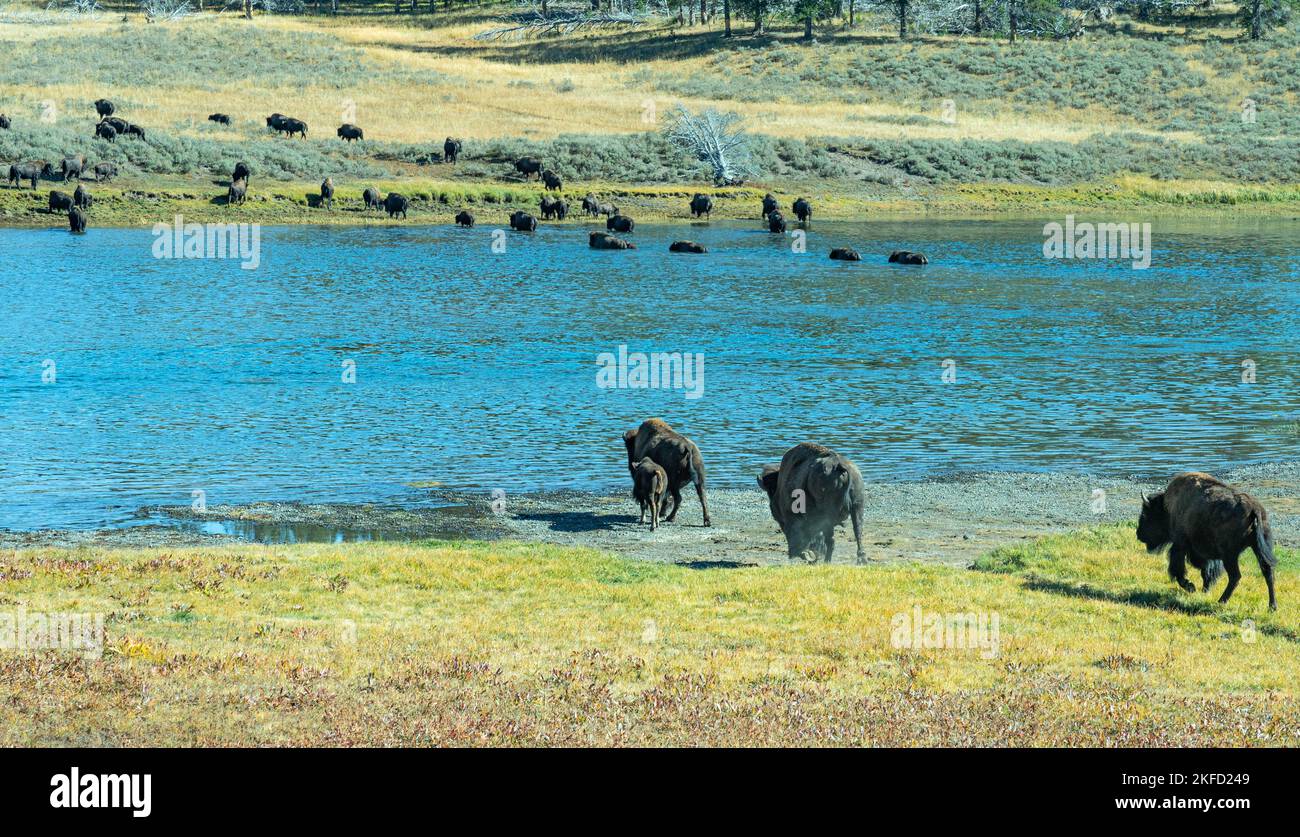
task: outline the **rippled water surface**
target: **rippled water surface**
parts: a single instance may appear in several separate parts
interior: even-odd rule
[[[1134,271],[1127,261],[1052,261],[1042,258],[1043,222],[928,221],[815,225],[805,255],[792,253],[789,240],[741,225],[637,227],[637,252],[591,252],[579,227],[543,227],[533,236],[509,233],[505,253],[491,252],[491,227],[265,228],[259,269],[241,270],[237,261],[155,260],[150,230],[93,229],[84,238],[53,230],[0,230],[0,528],[84,527],[122,524],[145,504],[187,504],[199,488],[209,504],[261,500],[422,502],[431,484],[470,489],[619,488],[627,483],[620,433],[648,415],[661,415],[702,445],[712,484],[749,486],[759,467],[799,440],[819,440],[855,458],[868,478],[911,478],[980,470],[1060,470],[1155,475],[1190,466],[1208,469],[1295,457],[1300,438],[1298,221],[1156,220],[1153,267]],[[691,400],[680,390],[600,389],[596,357],[626,344],[630,350],[704,353],[704,395]],[[925,251],[933,263],[922,268],[887,265],[881,255],[899,247]],[[668,242],[688,237],[710,246],[708,256],[670,256]],[[832,263],[824,254],[838,245],[855,246],[866,262]],[[943,382],[944,359],[955,361],[956,383]],[[342,381],[346,361],[355,362],[356,383]],[[42,381],[52,360],[56,381]]]

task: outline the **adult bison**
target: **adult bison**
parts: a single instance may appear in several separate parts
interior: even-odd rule
[[[695,194],[690,203],[690,211],[695,218],[703,217],[709,218],[714,205],[711,197],[703,194]]]
[[[81,176],[85,170],[87,165],[86,158],[82,155],[75,155],[72,157],[64,158],[61,162],[62,181],[66,182],[74,178],[80,180]]]
[[[783,215],[778,211],[774,211],[767,216],[768,228],[771,233],[784,234],[787,230],[786,222]]]
[[[928,258],[923,254],[902,250],[891,252],[888,261],[894,263],[909,265],[924,265],[928,264]]]
[[[350,123],[345,123],[337,129],[337,135],[340,139],[350,142],[360,140],[364,140],[364,133],[362,128]],[[305,135],[305,125],[303,134]]]
[[[287,138],[292,138],[296,134],[300,135],[300,138],[305,139],[308,129],[307,123],[298,119],[286,117],[282,119],[277,130],[286,134]]]
[[[28,181],[32,190],[36,189],[38,181],[42,178],[52,176],[52,167],[42,160],[28,162],[11,165],[8,174],[8,181],[11,186],[20,185],[21,181]]]
[[[593,249],[622,250],[626,250],[637,249],[634,244],[603,232],[593,231],[589,233],[589,247]]]
[[[101,118],[112,116],[116,109],[114,103],[102,97],[93,103],[97,113]]]
[[[73,196],[73,202],[74,206],[84,209],[89,209],[93,202],[93,198],[90,192],[79,182]]]
[[[776,199],[771,193],[767,193],[762,200],[762,217],[766,220],[771,213],[778,211],[778,203]]]
[[[251,176],[251,168],[245,161],[238,161],[234,167],[230,179],[232,182],[236,180],[243,180],[247,184]]]
[[[536,175],[540,176],[543,166],[542,162],[536,158],[532,157],[524,157],[515,161],[514,166],[517,172],[527,178]]]
[[[711,526],[705,494],[705,472],[700,451],[693,441],[675,431],[662,419],[652,418],[644,421],[638,429],[625,432],[623,436],[628,458],[629,471],[635,473],[635,464],[648,457],[665,471],[667,476],[667,489],[673,502],[671,511],[665,518],[666,522],[673,522],[681,504],[681,487],[693,483],[702,507],[704,526]],[[661,506],[661,512],[667,510],[667,497]]]
[[[820,557],[829,563],[833,556],[835,527],[851,518],[857,549],[857,563],[866,563],[862,539],[862,522],[865,492],[860,472],[850,460],[821,445],[803,442],[787,451],[779,466],[766,465],[757,481],[768,495],[771,514],[786,537],[789,557],[815,563]]]
[[[806,198],[800,197],[793,203],[792,208],[795,215],[801,224],[806,226],[812,217],[812,207],[810,203]]]
[[[120,134],[125,133],[130,124],[127,121],[117,117],[107,117],[101,120],[100,124],[105,124],[111,126]]]
[[[95,132],[95,138],[114,142],[119,134],[116,128],[112,125],[106,122],[101,122],[96,125]]]
[[[97,182],[102,182],[110,180],[118,175],[118,169],[115,163],[103,162],[98,164],[94,168]]]
[[[549,220],[555,218],[558,212],[559,200],[552,198],[548,195],[543,195],[540,200],[539,207],[543,220]]]
[[[462,150],[462,141],[451,137],[447,137],[444,142],[444,162],[451,164],[455,164]]]
[[[462,210],[455,217],[456,224],[462,227],[471,228],[475,225],[475,216],[468,211]]]
[[[207,116],[208,120],[221,125],[229,126],[232,124],[232,120],[229,115],[221,113],[214,113]]]
[[[1163,492],[1144,497],[1136,535],[1151,553],[1169,545],[1168,575],[1187,592],[1194,592],[1195,587],[1186,577],[1186,562],[1199,569],[1205,592],[1226,569],[1229,581],[1218,602],[1228,603],[1240,580],[1239,556],[1247,547],[1254,552],[1268,589],[1270,611],[1277,608],[1274,584],[1274,569],[1277,564],[1267,512],[1257,500],[1205,473],[1190,472],[1175,476]]]
[[[12,125],[10,118],[4,114],[0,112],[0,129],[6,130],[11,129]]]
[[[247,182],[240,179],[236,179],[231,182],[228,187],[227,200],[227,205],[243,204],[247,196]]]
[[[581,205],[585,216],[594,217],[599,216],[599,203],[593,195],[589,194],[582,198]]]
[[[267,127],[280,132],[282,123],[287,117],[277,112],[272,114],[266,118]]]
[[[615,214],[607,218],[606,224],[608,231],[624,233],[630,233],[634,231],[635,225],[634,220],[630,217],[619,214]]]
[[[390,218],[395,218],[399,213],[403,219],[407,219],[407,212],[410,204],[409,199],[399,193],[389,193],[384,200],[384,208]]]
[[[707,253],[707,247],[692,241],[679,240],[670,244],[669,251],[676,253],[683,253],[700,254]]]
[[[49,212],[53,215],[55,212],[66,213],[75,206],[73,196],[58,190],[52,190],[49,195],[48,202]]]
[[[70,232],[80,234],[85,232],[87,225],[87,218],[83,210],[77,207],[73,207],[68,213],[68,217]]]
[[[835,248],[830,251],[830,259],[834,260],[855,261],[861,261],[861,256],[856,250],[849,248]]]
[[[657,530],[660,519],[661,509],[667,498],[667,475],[664,469],[647,456],[643,458],[632,468],[633,484],[633,496],[640,508],[640,517],[638,523],[644,524],[646,511],[650,510],[652,531]]]
[[[374,210],[378,210],[381,206],[383,202],[380,194],[378,190],[372,187],[368,187],[363,190],[363,200],[366,211]]]
[[[509,221],[510,227],[516,231],[531,232],[535,231],[538,223],[536,217],[526,212],[521,211],[517,211],[511,214]]]
[[[545,185],[546,191],[562,191],[563,185],[561,178],[553,171],[549,169],[545,169],[541,174],[541,179]]]
[[[332,182],[332,178],[328,177],[322,183],[320,189],[320,205],[324,206],[328,209],[332,211],[335,188]]]
[[[145,129],[138,125],[130,123],[128,123],[125,130],[122,133],[129,136],[133,136],[143,141],[146,139],[146,134]]]

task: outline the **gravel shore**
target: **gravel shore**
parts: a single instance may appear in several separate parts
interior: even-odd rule
[[[753,490],[723,489],[708,491],[713,526],[705,528],[694,491],[686,492],[677,521],[654,532],[637,522],[637,509],[629,494],[562,492],[508,496],[494,509],[490,496],[433,490],[427,507],[397,508],[368,505],[262,502],[239,506],[212,506],[200,514],[185,506],[141,509],[142,519],[176,521],[176,525],[149,525],[93,532],[47,531],[20,533],[0,532],[0,547],[172,547],[257,540],[448,539],[510,539],[597,548],[642,560],[700,565],[760,565],[786,562],[784,541],[769,513],[765,497],[756,485]],[[1094,524],[1136,520],[1141,492],[1160,489],[1159,483],[1071,474],[1022,474],[994,473],[941,480],[868,484],[864,523],[865,549],[871,561],[924,561],[963,566],[995,547]],[[1300,462],[1246,467],[1223,475],[1225,479],[1257,496],[1271,512],[1276,540],[1285,547],[1297,546],[1300,487]],[[853,561],[852,531],[846,525],[837,536],[836,562]]]

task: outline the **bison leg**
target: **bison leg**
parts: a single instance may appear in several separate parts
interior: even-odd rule
[[[697,474],[694,484],[696,492],[702,506],[704,527],[711,527],[711,522],[707,506],[704,484],[704,479],[702,475]]]
[[[645,500],[639,500],[640,511],[640,515],[638,521],[638,525],[644,524],[645,518],[646,508],[647,504]]]
[[[665,517],[666,522],[673,522],[682,502],[680,489],[675,486],[670,489],[671,497],[673,505],[670,513]]]
[[[660,518],[658,503],[652,501],[651,508],[651,523],[652,531],[657,530]]]
[[[1266,555],[1256,546],[1252,545],[1252,550],[1255,554],[1263,576],[1267,585],[1269,596],[1269,610],[1276,611],[1277,607],[1275,594],[1273,565]]]
[[[1228,578],[1228,583],[1222,595],[1219,600],[1219,603],[1225,603],[1229,601],[1237,586],[1241,577],[1237,555],[1232,557],[1233,558],[1223,561]]]
[[[834,547],[834,526],[830,526],[824,531],[823,536],[825,547],[825,556],[824,560],[828,564],[832,562]]]
[[[1186,554],[1183,546],[1177,542],[1170,547],[1168,570],[1170,578],[1179,584],[1183,590],[1190,593],[1195,591],[1195,586],[1187,579],[1185,562]]]

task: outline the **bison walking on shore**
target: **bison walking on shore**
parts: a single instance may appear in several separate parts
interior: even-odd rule
[[[229,184],[226,205],[244,204],[247,194],[247,182],[241,179],[236,179]]]
[[[1176,475],[1163,492],[1144,497],[1136,535],[1151,553],[1169,546],[1168,575],[1187,592],[1194,592],[1195,587],[1186,577],[1186,562],[1200,571],[1205,593],[1226,569],[1229,581],[1218,602],[1228,603],[1240,580],[1239,555],[1246,549],[1253,550],[1268,589],[1270,611],[1277,608],[1274,584],[1274,569],[1277,564],[1267,512],[1257,500],[1207,474],[1193,472]]]
[[[455,164],[462,150],[462,141],[451,137],[447,137],[444,143],[443,152],[444,150],[444,162],[451,164]]]
[[[695,218],[703,217],[709,218],[714,205],[711,197],[703,194],[695,194],[690,203],[690,211]]]
[[[787,451],[779,466],[766,465],[757,481],[768,495],[771,514],[787,539],[789,557],[813,563],[822,557],[828,564],[833,558],[835,528],[847,519],[851,519],[857,548],[857,563],[866,563],[862,539],[862,523],[865,491],[860,473],[850,460],[821,445],[803,442]]]
[[[221,125],[230,126],[233,121],[229,115],[221,113],[213,113],[208,116],[208,120]]]
[[[73,200],[74,206],[83,209],[89,209],[93,202],[93,198],[90,192],[79,182],[77,187],[73,194]]]
[[[545,169],[541,174],[541,178],[545,185],[546,191],[557,191],[562,190],[563,186],[562,180],[556,173],[549,169]]]
[[[409,208],[409,200],[404,196],[398,193],[389,193],[386,197],[384,203],[385,210],[390,218],[395,218],[399,213],[403,219],[407,219],[407,212]]]
[[[460,227],[471,228],[475,225],[475,216],[468,211],[462,210],[455,217],[455,221]]]
[[[251,176],[251,168],[245,161],[239,161],[234,166],[230,180],[232,181],[243,180],[247,185]]]
[[[116,164],[106,162],[97,164],[94,168],[97,182],[102,182],[110,180],[118,175],[118,169]]]
[[[11,186],[19,186],[22,181],[28,181],[32,190],[36,190],[38,181],[43,178],[52,176],[52,167],[42,159],[28,162],[11,165],[8,172],[8,181]]]
[[[73,197],[61,191],[56,190],[52,190],[49,195],[48,202],[49,211],[52,215],[57,212],[61,213],[65,213],[71,210],[75,206]]]
[[[4,114],[0,112],[0,129],[6,130],[11,129],[12,124],[10,118]]]
[[[74,155],[76,156],[65,158],[61,161],[61,171],[64,182],[74,179],[79,180],[86,167],[87,163],[86,158],[82,155]]]
[[[767,193],[762,200],[762,217],[766,220],[770,215],[778,210],[778,203],[776,199],[771,193]]]
[[[702,507],[704,526],[711,526],[705,494],[705,473],[700,451],[693,441],[675,431],[662,419],[652,418],[643,422],[638,429],[626,431],[623,437],[628,457],[629,470],[635,478],[636,464],[648,457],[665,471],[667,478],[667,490],[672,500],[672,508],[665,518],[666,522],[673,522],[681,504],[681,487],[693,483]],[[667,511],[668,499],[664,497],[660,512]]]
[[[95,132],[95,137],[99,139],[103,139],[114,143],[119,133],[114,126],[106,122],[101,122],[96,125]]]
[[[640,508],[639,524],[644,524],[647,508],[651,511],[651,531],[657,530],[660,521],[661,507],[665,504],[668,478],[664,469],[648,457],[644,457],[632,468],[633,484],[633,496]]]

